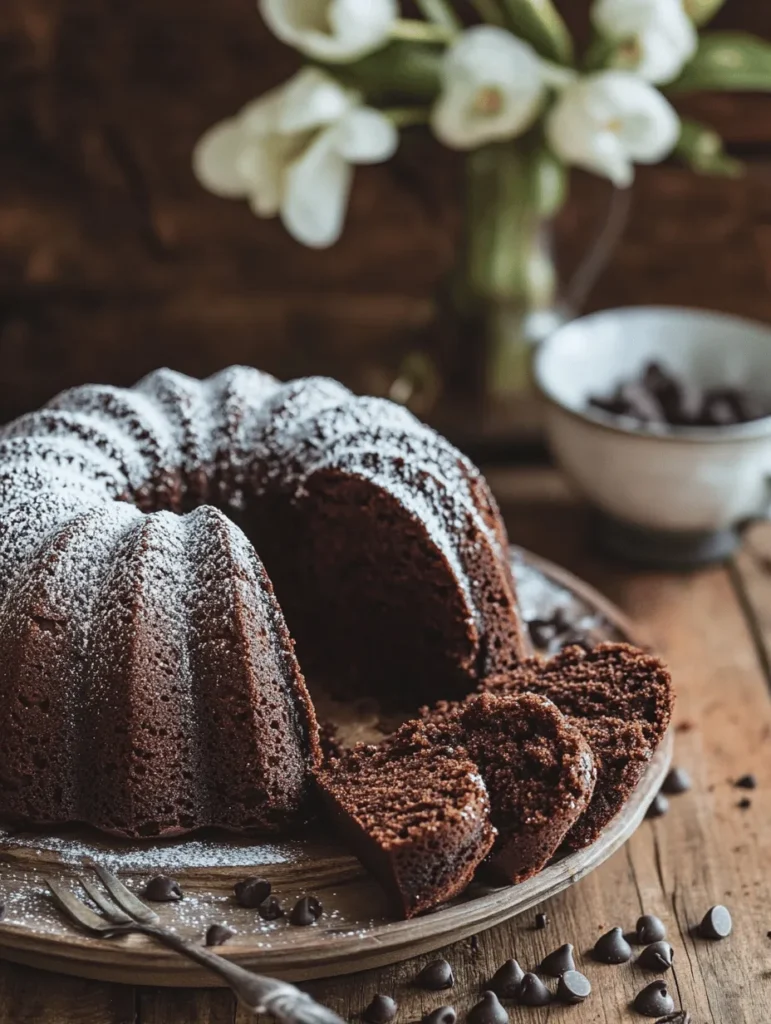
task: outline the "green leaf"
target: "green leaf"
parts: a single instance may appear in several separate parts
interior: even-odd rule
[[[559,63],[572,64],[574,59],[572,38],[564,21],[551,0],[501,0],[508,24],[512,31],[532,45],[541,56]]]
[[[742,91],[771,91],[771,44],[753,35],[737,32],[709,33],[701,37],[696,55],[686,66],[678,79],[667,87],[667,92],[681,92],[699,90]]]
[[[593,72],[607,68],[612,65],[614,55],[618,47],[618,42],[596,35],[589,44],[582,59],[582,67],[585,72]]]
[[[417,0],[417,5],[424,17],[429,21],[453,31],[460,31],[463,27],[461,22],[448,0]]]
[[[686,12],[691,18],[697,26],[702,26],[709,22],[723,5],[726,0],[684,0],[684,5]]]
[[[370,101],[382,103],[405,101],[412,104],[433,100],[440,91],[440,71],[443,49],[434,45],[394,41],[384,48],[350,64],[329,66],[328,70],[346,86],[360,90]]]
[[[709,127],[693,120],[683,119],[681,133],[674,155],[698,173],[717,176],[738,177],[744,173],[744,164],[726,154],[723,141],[719,134]]]

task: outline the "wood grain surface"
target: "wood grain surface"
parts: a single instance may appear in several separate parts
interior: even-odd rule
[[[511,1024],[621,1024],[644,1020],[627,1009],[632,996],[651,978],[631,965],[611,967],[595,964],[586,954],[600,933],[616,924],[631,929],[641,911],[656,913],[665,920],[676,954],[671,980],[677,1001],[693,1014],[694,1024],[767,1024],[771,1002],[771,875],[768,850],[771,846],[771,705],[769,682],[771,651],[771,527],[754,529],[744,550],[727,566],[690,574],[668,574],[626,570],[591,553],[589,519],[551,469],[492,472],[490,479],[501,500],[511,532],[518,541],[591,581],[647,628],[670,662],[678,688],[675,759],[693,774],[694,790],[673,799],[668,816],[644,824],[630,842],[600,869],[542,907],[551,919],[546,930],[536,930],[527,915],[442,950],[455,968],[457,982],[453,992],[430,994],[413,986],[416,971],[431,957],[425,956],[383,969],[309,984],[307,988],[349,1020],[356,1019],[376,991],[395,995],[401,1006],[397,1024],[408,1024],[444,1002],[465,1013],[499,964],[512,954],[529,968],[563,941],[571,941],[595,989],[589,1001],[579,1008],[510,1009]],[[227,993],[139,989],[84,982],[0,963],[0,1024],[246,1024],[249,1019]],[[708,943],[692,933],[706,909],[717,901],[731,907],[735,933],[723,943]],[[738,775],[755,772],[760,787],[749,794],[731,785]],[[744,811],[736,804],[748,795],[752,806]]]
[[[406,138],[396,159],[388,165],[358,169],[345,236],[336,248],[316,253],[293,242],[277,222],[257,221],[242,203],[223,201],[202,191],[189,170],[192,147],[203,130],[292,73],[297,58],[271,38],[256,14],[254,0],[2,0],[0,15],[0,420],[37,406],[61,388],[88,380],[127,384],[162,363],[199,376],[234,362],[249,362],[287,377],[307,372],[327,372],[368,393],[386,391],[404,354],[418,344],[433,317],[433,292],[453,261],[460,223],[460,160],[419,134]],[[771,96],[706,96],[682,100],[683,111],[714,124],[751,164],[747,181],[701,179],[674,164],[640,170],[627,237],[590,301],[591,308],[628,303],[670,302],[703,306],[771,319]],[[568,270],[584,250],[607,201],[607,184],[576,174],[574,194],[559,226],[558,253]],[[752,30],[771,38],[771,6],[764,0],[729,0],[714,25]],[[578,30],[586,28],[588,0],[562,0],[561,5]]]

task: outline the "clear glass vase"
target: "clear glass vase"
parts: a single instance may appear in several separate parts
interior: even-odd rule
[[[627,222],[628,194],[615,191],[598,235],[586,245],[581,261],[567,282],[561,281],[554,255],[553,219],[563,204],[567,186],[564,172],[538,141],[517,140],[477,149],[467,157],[465,230],[456,265],[439,298],[441,324],[437,372],[442,381],[442,399],[431,418],[437,426],[466,448],[477,450],[494,445],[527,444],[540,440],[541,417],[531,378],[532,356],[537,345],[561,324],[579,314],[588,294],[606,264]]]

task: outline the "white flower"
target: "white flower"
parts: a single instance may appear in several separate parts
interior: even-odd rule
[[[681,134],[679,118],[669,102],[653,87],[631,72],[610,70],[597,73],[578,80],[565,88],[547,119],[546,126],[548,140],[555,154],[565,162],[608,177],[619,187],[628,187],[634,179],[634,163],[657,163],[669,155]]]
[[[471,28],[462,33],[445,54],[442,70],[442,91],[433,109],[431,121],[433,131],[441,142],[454,149],[466,150],[494,140],[509,139],[521,134],[534,122],[542,106],[546,91],[546,70],[538,55],[528,44],[501,28],[485,25]]]
[[[683,0],[596,0],[592,13],[594,23],[598,31],[609,40],[631,44],[632,51],[621,55],[622,60],[631,60],[633,70],[648,81],[657,84],[669,83],[677,77],[685,64],[694,56],[698,43],[698,33],[683,5]]]
[[[391,27],[399,12],[397,0],[259,0],[261,13],[269,28],[279,39],[315,59],[328,62],[346,62],[353,61],[384,45],[388,39]]]
[[[248,199],[255,215],[268,218],[280,214],[286,229],[299,241],[311,247],[322,248],[332,245],[341,233],[352,179],[352,164],[378,163],[392,157],[399,141],[395,126],[379,111],[363,106],[357,93],[347,90],[318,68],[304,68],[285,84],[244,107],[235,117],[216,124],[201,137],[194,152],[193,165],[196,176],[207,189],[219,196]]]

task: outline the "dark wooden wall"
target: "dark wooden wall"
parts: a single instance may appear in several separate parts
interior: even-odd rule
[[[276,222],[259,222],[241,204],[216,199],[200,190],[190,171],[190,152],[201,131],[292,72],[296,58],[270,38],[249,0],[0,0],[0,419],[36,405],[62,387],[88,379],[127,383],[160,363],[202,375],[234,360],[254,363],[284,375],[317,370],[341,376],[359,388],[376,391],[387,387],[390,371],[432,317],[432,291],[451,261],[458,226],[457,161],[427,140],[412,138],[393,164],[358,171],[345,239],[330,252],[309,252],[293,242]],[[679,302],[724,309],[771,320],[771,96],[720,97],[688,101],[688,112],[712,120],[751,168],[745,181],[700,180],[681,168],[666,166],[640,172],[631,225],[617,257],[590,299],[593,307],[627,302]],[[605,187],[580,176],[562,228],[567,259],[580,250]],[[765,0],[729,0],[716,25],[751,29],[771,38],[771,5]],[[583,3],[565,0],[572,16]]]

